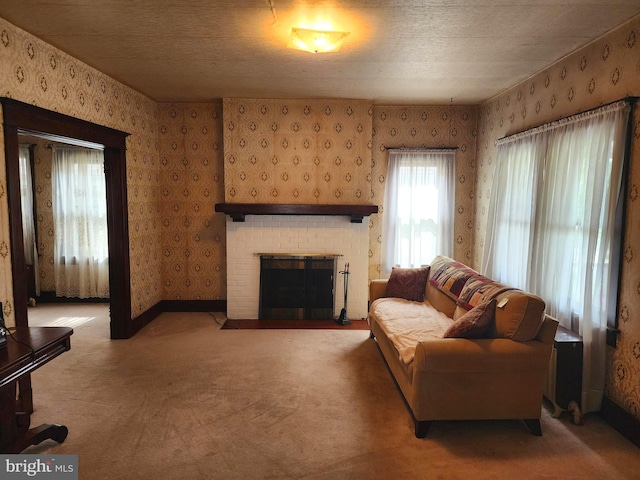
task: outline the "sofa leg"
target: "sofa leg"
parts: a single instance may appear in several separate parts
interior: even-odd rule
[[[536,436],[542,436],[541,424],[539,419],[526,419],[524,420],[525,424],[531,433]]]
[[[415,434],[416,438],[425,438],[431,425],[431,421],[415,421]]]
[[[374,331],[370,331],[369,336],[370,339],[374,339],[375,337],[374,333],[372,332]]]

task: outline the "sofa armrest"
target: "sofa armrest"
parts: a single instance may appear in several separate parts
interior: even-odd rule
[[[556,319],[546,314],[541,327],[536,337],[537,340],[546,344],[554,344],[555,336],[559,323]]]
[[[517,372],[527,372],[548,368],[551,351],[551,346],[536,340],[525,342],[519,342],[509,339],[473,339],[448,338],[422,341],[417,344],[414,360],[414,372],[431,372],[440,374],[461,373],[467,374],[495,372],[501,374]]]
[[[375,279],[370,282],[369,291],[369,304],[373,303],[376,300],[385,296],[388,279]]]

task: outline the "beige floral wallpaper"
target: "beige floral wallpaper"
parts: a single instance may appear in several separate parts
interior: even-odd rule
[[[636,18],[580,50],[566,57],[533,77],[480,106],[478,128],[477,179],[477,213],[475,217],[475,234],[474,265],[480,266],[485,236],[486,221],[496,154],[496,140],[506,135],[553,120],[583,111],[627,96],[640,95],[640,19]],[[640,319],[637,314],[640,310],[640,225],[637,220],[640,214],[640,113],[636,112],[632,127],[631,166],[628,182],[629,187],[622,281],[619,308],[619,327],[621,331],[617,348],[608,350],[606,396],[640,419]]]
[[[225,191],[225,201],[231,203],[355,204],[370,204],[370,174],[372,111],[370,102],[353,100],[276,100],[224,99]]]
[[[226,300],[225,219],[224,214],[214,212],[214,205],[224,201],[224,184],[222,130],[222,102],[212,104],[161,104],[159,119],[159,141],[161,180],[160,194],[161,198],[162,266],[161,275],[164,300]]]
[[[477,107],[471,106],[376,106],[364,101],[314,100],[299,101],[238,99],[224,99],[225,201],[239,203],[373,203],[382,208],[388,155],[386,148],[403,147],[456,147],[456,182],[455,258],[468,262],[472,260]],[[380,272],[381,214],[368,217],[370,229],[369,279],[379,278]]]
[[[0,94],[130,133],[127,142],[127,157],[132,303],[132,317],[140,315],[164,299],[225,299],[225,217],[212,211],[215,202],[312,203],[373,203],[381,206],[387,157],[384,147],[447,146],[458,147],[456,161],[457,176],[455,237],[455,258],[480,268],[497,140],[502,136],[627,96],[640,94],[640,22],[637,18],[481,106],[377,106],[366,100],[315,100],[299,101],[227,99],[224,103],[160,105],[23,31],[0,19]],[[636,114],[633,130],[633,163],[630,175],[623,280],[620,303],[620,344],[609,351],[606,395],[640,419],[640,322],[634,313],[640,311],[640,234],[638,221],[640,170],[640,120]],[[0,131],[0,296],[7,319],[12,323],[12,287],[3,136]],[[379,276],[379,214],[370,216],[370,279]],[[231,154],[225,155],[220,145],[231,145]]]
[[[0,68],[3,73],[0,79],[0,95],[18,100],[130,133],[127,139],[127,159],[132,297],[132,317],[137,316],[159,302],[162,297],[161,267],[162,261],[159,193],[160,181],[157,138],[158,105],[147,98],[44,42],[0,19]],[[9,241],[4,149],[4,142],[0,136],[0,240],[0,271],[4,281],[0,287],[0,298],[9,323],[13,322],[13,295],[8,245]]]
[[[456,148],[456,180],[454,238],[454,258],[465,263],[470,263],[473,255],[473,227],[475,196],[474,186],[475,180],[477,106],[374,106],[373,125],[372,176],[372,203],[377,204],[381,213],[383,206],[384,191],[388,160],[387,149],[402,147]],[[369,279],[380,277],[382,214],[370,216],[370,248]]]

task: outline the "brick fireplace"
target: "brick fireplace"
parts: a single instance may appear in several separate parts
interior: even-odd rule
[[[227,316],[231,319],[259,319],[260,285],[260,253],[268,252],[274,254],[318,254],[339,255],[337,269],[342,271],[345,264],[349,262],[349,284],[347,314],[350,319],[366,318],[368,297],[368,253],[369,231],[367,222],[353,224],[347,216],[320,215],[246,215],[243,222],[235,222],[227,216],[226,232],[227,236]],[[343,275],[336,275],[334,317],[338,316],[343,306],[343,296],[344,280]]]
[[[371,163],[373,109],[370,101],[347,99],[272,99],[224,98],[223,106],[224,183],[225,187],[224,204],[216,204],[216,211],[227,214],[227,316],[232,319],[259,319],[260,253],[313,254],[327,254],[338,255],[337,271],[343,270],[349,262],[348,318],[355,319],[367,317],[369,226],[364,217],[377,212],[377,206],[365,204],[371,197]],[[336,275],[334,317],[338,317],[343,306],[344,275]]]

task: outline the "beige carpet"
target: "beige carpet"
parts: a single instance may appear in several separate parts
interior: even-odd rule
[[[375,344],[363,330],[221,330],[216,318],[204,313],[164,313],[130,340],[110,341],[104,315],[66,309],[58,313],[76,323],[72,349],[33,374],[35,411],[32,425],[51,421],[68,425],[70,435],[62,446],[48,440],[28,452],[78,453],[80,478],[88,480],[115,479],[461,479],[479,478],[604,479],[639,478],[640,451],[596,416],[587,416],[584,427],[571,424],[569,415],[554,420],[545,408],[542,419],[543,437],[535,437],[518,421],[435,422],[426,439],[415,439],[411,419]],[[34,323],[42,323],[46,315],[29,314]]]
[[[342,325],[333,320],[264,320],[242,319],[237,320],[227,319],[221,329],[294,329],[327,329],[350,330],[369,330],[369,326],[366,319],[351,320],[349,324]]]

